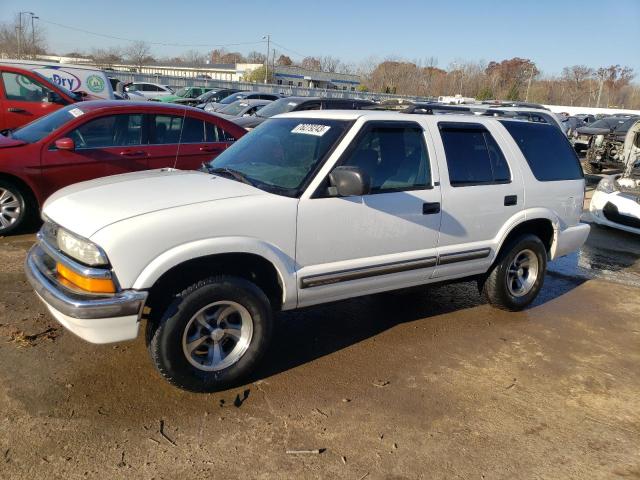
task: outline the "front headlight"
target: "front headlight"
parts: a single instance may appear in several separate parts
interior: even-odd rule
[[[615,192],[616,190],[615,184],[613,179],[612,178],[608,178],[604,177],[598,184],[596,190],[605,193],[609,194]]]
[[[109,264],[106,256],[98,246],[87,240],[77,236],[62,228],[58,228],[57,233],[57,243],[60,250],[74,259],[84,264],[91,266],[100,266]]]

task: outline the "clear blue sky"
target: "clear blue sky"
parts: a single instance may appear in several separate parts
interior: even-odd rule
[[[500,60],[516,56],[530,58],[547,74],[559,74],[563,66],[581,64],[595,67],[617,64],[632,66],[640,79],[640,0],[469,0],[449,1],[405,0],[387,1],[327,0],[316,2],[282,0],[260,1],[171,1],[149,0],[96,2],[88,0],[0,0],[0,21],[10,21],[19,10],[31,10],[41,18],[47,33],[49,49],[60,54],[76,50],[89,51],[92,47],[125,46],[127,42],[95,36],[63,28],[46,22],[53,22],[113,36],[170,44],[204,44],[203,48],[153,45],[153,54],[160,57],[176,55],[192,48],[206,52],[220,44],[257,42],[253,45],[228,46],[227,49],[245,53],[251,50],[265,51],[262,35],[269,33],[277,44],[276,49],[297,59],[301,55],[332,55],[350,62],[358,62],[372,56],[379,60],[391,55],[411,60],[435,56],[443,69],[456,60]]]

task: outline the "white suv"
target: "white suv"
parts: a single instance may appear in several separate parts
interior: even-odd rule
[[[54,194],[43,207],[45,224],[27,260],[26,275],[51,312],[65,327],[90,342],[101,343],[134,339],[144,316],[150,355],[161,374],[174,385],[194,391],[213,391],[238,383],[254,368],[270,342],[274,312],[417,285],[474,278],[490,303],[502,309],[519,310],[531,303],[542,287],[547,261],[577,250],[586,239],[590,228],[580,222],[585,184],[576,154],[557,127],[514,120],[456,115],[414,115],[391,112],[343,111],[309,111],[276,116],[245,136],[206,166],[207,172],[160,170],[121,175],[73,185]]]

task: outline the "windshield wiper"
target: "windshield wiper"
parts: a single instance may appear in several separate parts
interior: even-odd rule
[[[247,176],[240,172],[236,170],[229,168],[225,167],[213,168],[206,164],[205,165],[207,171],[212,174],[225,175],[231,177],[231,178],[241,182],[255,187],[255,184]]]

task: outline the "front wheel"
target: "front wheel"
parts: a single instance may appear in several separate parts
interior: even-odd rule
[[[0,179],[0,236],[8,235],[22,226],[28,217],[28,209],[29,203],[20,189],[12,183]]]
[[[516,238],[503,248],[498,259],[490,271],[483,285],[482,292],[491,305],[504,310],[517,311],[524,309],[535,299],[542,287],[547,265],[547,254],[543,243],[536,235],[528,234]]]
[[[272,329],[272,311],[266,295],[254,284],[244,279],[230,276],[216,276],[197,283],[180,293],[157,324],[148,324],[149,351],[157,369],[170,383],[187,390],[201,392],[211,392],[233,387],[250,374],[268,347]]]

